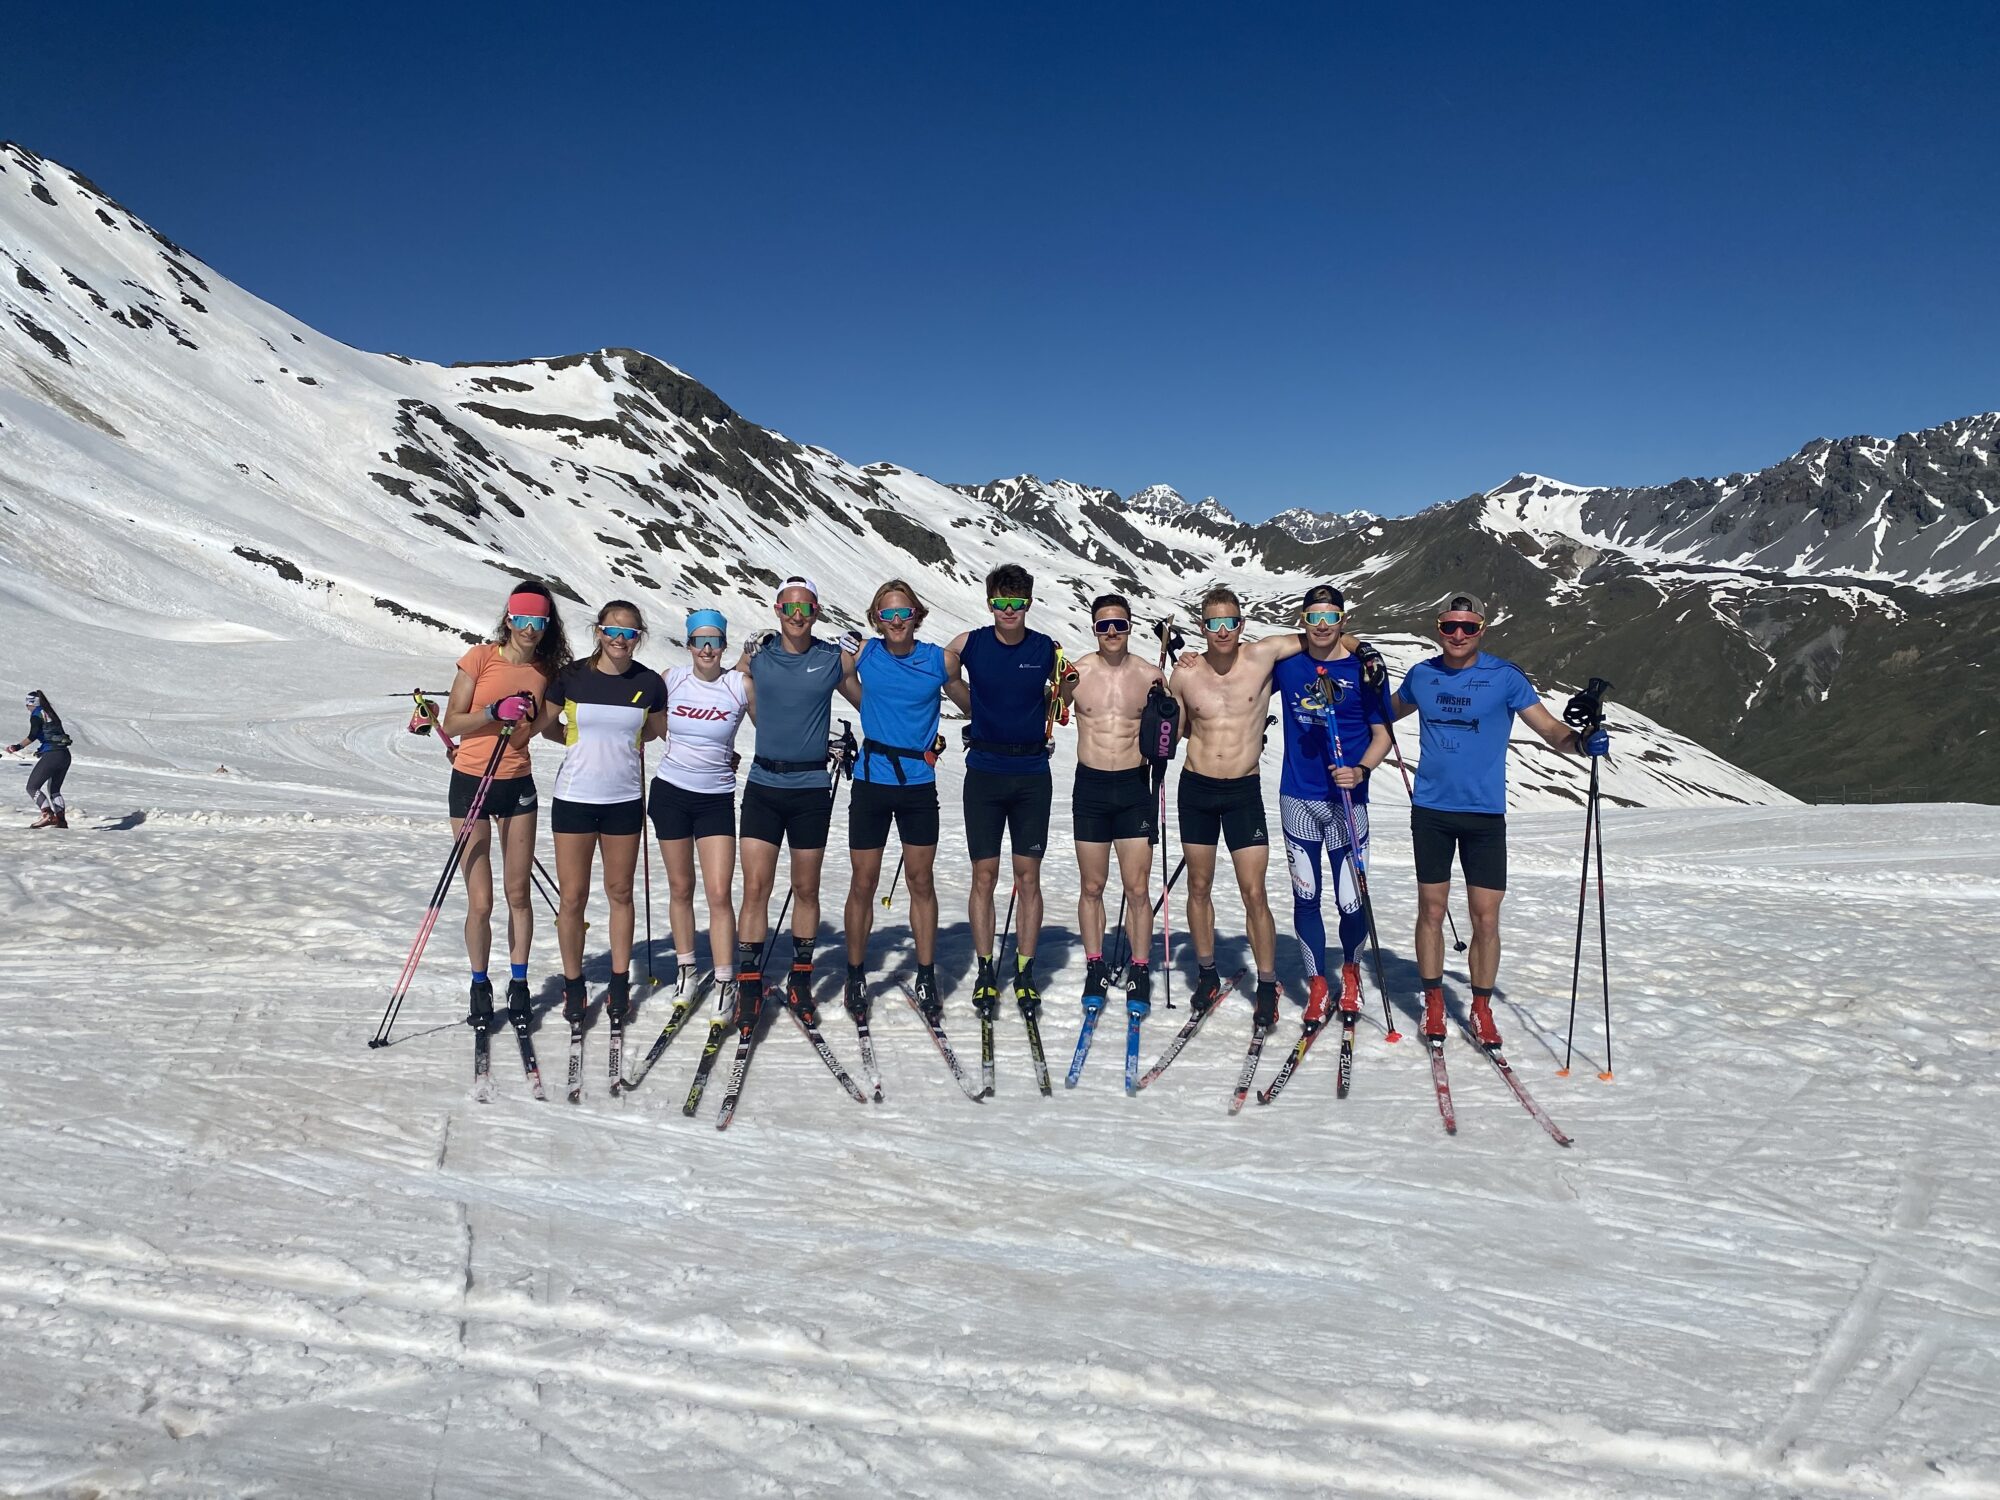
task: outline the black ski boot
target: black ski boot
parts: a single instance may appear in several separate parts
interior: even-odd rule
[[[1142,1022],[1150,1013],[1150,965],[1135,963],[1128,970],[1126,993],[1128,1019]]]
[[[511,980],[506,993],[507,1008],[510,1022],[525,1034],[533,1029],[534,1017],[528,983],[524,980]]]
[[[1110,981],[1109,968],[1101,957],[1088,962],[1083,989],[1082,1003],[1087,1011],[1099,1009],[1104,1005]]]
[[[1204,1014],[1218,1003],[1222,997],[1221,983],[1217,969],[1212,966],[1199,969],[1196,983],[1190,998],[1190,1006],[1196,1015]]]
[[[870,1017],[870,1000],[867,992],[865,972],[860,966],[848,965],[843,1000],[844,1008],[858,1026],[867,1024]]]
[[[589,1005],[586,985],[583,978],[564,978],[564,1018],[573,1028],[583,1025]]]
[[[1013,982],[1014,994],[1018,1006],[1025,1019],[1038,1018],[1041,1007],[1042,998],[1034,977],[1031,962],[1018,968]]]
[[[912,986],[912,992],[919,1012],[930,1026],[941,1026],[943,1017],[943,1006],[933,969],[920,966]]]
[[[1278,1016],[1278,988],[1275,981],[1259,981],[1256,988],[1253,1024],[1259,1030],[1268,1031],[1276,1027]]]
[[[989,958],[979,961],[973,996],[974,1012],[983,1020],[989,1021],[997,1018],[999,999],[997,974],[993,960]]]
[[[786,1003],[808,1029],[817,1029],[819,1019],[812,997],[812,969],[809,963],[803,966],[796,961],[792,967],[786,994]]]
[[[613,972],[604,999],[604,1013],[607,1024],[621,1029],[629,1018],[631,1009],[629,989],[629,973],[617,973]]]
[[[470,987],[470,1009],[469,1022],[476,1031],[489,1034],[495,1031],[498,1025],[493,1004],[493,989],[490,980],[472,980]]]

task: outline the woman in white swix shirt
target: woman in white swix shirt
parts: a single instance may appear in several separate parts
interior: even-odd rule
[[[676,998],[691,994],[696,970],[694,894],[697,853],[708,912],[709,949],[722,1009],[733,1012],[735,1000],[733,880],[736,852],[735,804],[737,732],[753,698],[748,674],[721,664],[727,641],[727,619],[717,610],[691,610],[687,623],[692,665],[667,670],[667,740],[649,791],[651,817],[669,879],[671,928],[677,956]]]

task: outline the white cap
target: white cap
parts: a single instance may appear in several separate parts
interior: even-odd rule
[[[804,588],[813,595],[816,604],[819,599],[819,591],[814,579],[803,575],[794,575],[784,579],[774,591],[772,598],[772,608],[777,607],[784,592],[796,588]]]

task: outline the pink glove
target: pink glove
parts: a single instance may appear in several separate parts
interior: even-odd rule
[[[521,692],[507,696],[488,706],[487,715],[490,720],[513,723],[532,719],[536,713],[536,701],[531,693]]]

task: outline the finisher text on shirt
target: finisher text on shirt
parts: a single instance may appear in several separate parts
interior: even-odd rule
[[[1421,755],[1414,788],[1414,804],[1439,811],[1502,814],[1506,813],[1505,770],[1513,716],[1540,699],[1528,677],[1512,662],[1481,652],[1470,666],[1455,671],[1444,666],[1441,658],[1430,658],[1412,667],[1396,694],[1417,709],[1421,723]]]

